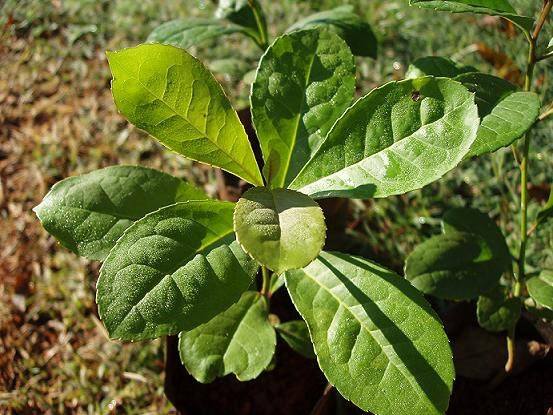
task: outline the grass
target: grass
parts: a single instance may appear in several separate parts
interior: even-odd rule
[[[214,8],[208,1],[185,2],[82,0],[7,0],[0,10],[2,70],[0,76],[0,213],[3,222],[0,237],[0,413],[163,413],[171,410],[163,394],[163,340],[126,345],[109,341],[95,314],[94,285],[99,265],[80,259],[61,248],[42,230],[31,211],[51,185],[62,178],[110,165],[126,163],[155,167],[205,186],[208,192],[215,194],[213,171],[168,153],[117,114],[109,89],[109,73],[103,51],[140,43],[157,24],[178,16],[210,16]],[[439,218],[447,207],[469,205],[484,209],[505,226],[504,231],[513,247],[517,240],[518,173],[508,149],[464,164],[438,182],[419,191],[385,200],[351,201],[349,209],[347,249],[378,260],[399,271],[406,256],[421,240],[439,231]],[[449,56],[519,83],[524,62],[525,44],[510,28],[496,19],[436,13],[408,8],[405,1],[361,0],[350,2],[372,22],[382,44],[378,60],[358,59],[359,94],[392,79],[400,79],[412,59],[431,54]],[[211,65],[233,64],[232,74],[218,75],[237,107],[247,104],[248,85],[240,81],[243,74],[254,68],[260,53],[249,42],[234,38],[194,49],[195,54]],[[529,218],[533,218],[547,194],[553,169],[552,122],[542,123],[533,136],[531,174],[533,202]],[[298,17],[343,3],[336,0],[262,2],[268,11],[271,36],[280,33]],[[531,240],[528,257],[533,267],[553,266],[551,227],[542,229]],[[546,103],[553,99],[551,61],[539,70],[536,78]],[[527,0],[519,0],[517,6],[527,6]]]

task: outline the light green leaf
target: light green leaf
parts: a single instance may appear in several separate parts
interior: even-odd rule
[[[278,274],[289,269],[300,268],[308,264],[317,256],[323,247],[326,233],[326,227],[322,210],[315,201],[300,193],[285,189],[252,188],[243,194],[241,199],[237,202],[234,213],[234,229],[236,233],[236,238],[246,252],[259,262]]]
[[[286,343],[295,351],[307,358],[316,358],[315,354],[306,323],[302,320],[296,320],[294,321],[290,321],[276,325],[275,328]]]
[[[443,414],[448,406],[454,375],[451,351],[441,322],[420,293],[401,277],[390,271],[364,259],[343,254],[322,252],[320,256],[303,270],[286,271],[286,284],[295,306],[308,324],[319,365],[327,378],[343,396],[364,410],[380,415]]]
[[[460,162],[475,139],[479,120],[473,96],[463,85],[450,79],[426,77],[389,83],[372,91],[352,105],[335,124],[326,138],[313,157],[289,187],[316,198],[329,197],[343,197],[358,198],[381,197],[408,192],[422,187],[440,178]]]
[[[460,232],[453,232],[433,237],[419,245],[415,249],[408,257],[405,264],[405,277],[418,289],[424,293],[441,298],[456,300],[463,300],[475,298],[496,286],[504,270],[504,264],[494,256],[491,248],[484,239],[475,234]]]
[[[491,331],[496,332],[508,330],[514,326],[520,317],[521,307],[521,302],[519,297],[509,298],[506,296],[504,288],[499,287],[479,297],[477,303],[477,317],[479,325],[485,329]]]
[[[491,250],[493,257],[497,259],[503,266],[503,270],[508,270],[511,265],[511,255],[504,236],[497,225],[488,215],[473,208],[454,208],[447,211],[442,218],[442,227],[444,233],[463,232],[475,234],[484,239]]]
[[[269,293],[272,294],[279,290],[284,284],[285,280],[284,279],[284,274],[279,275],[275,273],[272,273],[270,280],[269,289]]]
[[[539,275],[529,278],[526,282],[527,287],[529,294],[538,304],[551,310],[553,310],[553,270],[542,270]]]
[[[199,44],[208,40],[236,33],[244,32],[243,28],[237,25],[233,25],[223,24],[220,20],[202,19],[188,19],[186,20],[174,20],[166,22],[154,29],[148,37],[146,42],[155,43],[159,43],[176,46],[182,48],[188,48]]]
[[[509,20],[522,29],[529,32],[533,26],[535,20],[531,17],[518,15],[516,11],[507,0],[409,0],[411,6],[455,13],[460,13],[469,12],[479,14],[483,14],[503,17]]]
[[[333,9],[315,13],[305,18],[298,21],[292,26],[285,31],[289,33],[298,30],[312,28],[326,28],[333,31],[345,40],[354,55],[359,56],[366,56],[376,58],[377,54],[378,43],[376,37],[369,24],[357,14],[354,11],[353,7],[349,5],[344,5]]]
[[[537,218],[537,223],[541,223],[547,220],[553,216],[553,185],[550,190],[550,194],[548,199],[546,203],[540,210],[538,213]]]
[[[111,251],[101,269],[97,290],[97,299],[99,314],[105,325],[111,338],[130,340],[148,339],[192,329],[206,322],[238,300],[240,296],[249,286],[259,266],[247,256],[236,242],[232,242],[232,221],[233,203],[216,201],[194,201],[175,204],[161,209],[146,216],[128,228]]]
[[[203,191],[181,180],[159,171],[137,166],[113,166],[79,176],[71,177],[56,183],[38,206],[34,210],[46,230],[55,237],[63,246],[80,255],[94,260],[103,260],[122,234],[133,222],[162,207],[178,202],[207,199]]]
[[[516,86],[500,78],[490,75],[476,72],[459,75],[454,79],[460,82],[476,95],[475,100],[482,121],[475,141],[466,157],[477,156],[494,151],[511,144],[533,126],[539,115],[540,103],[538,95],[532,92],[517,92]]]
[[[181,359],[187,370],[197,381],[204,383],[212,382],[215,378],[234,373],[240,382],[256,378],[270,363],[275,351],[276,339],[275,331],[268,321],[268,305],[265,297],[256,292],[248,291],[243,294],[238,302],[206,323],[190,331],[179,333],[179,350]]]
[[[267,32],[265,16],[260,4],[257,0],[219,0],[219,4],[215,14],[217,18],[226,19],[245,28],[250,34],[261,40],[262,37],[267,38]],[[260,28],[263,33],[259,33]]]
[[[296,32],[282,36],[273,43],[262,57],[252,89],[251,99],[252,117],[265,161],[263,172],[265,177],[272,188],[286,187],[294,178],[313,154],[334,123],[350,104],[355,90],[355,73],[354,58],[344,41],[335,34],[325,31],[310,30]]]
[[[262,185],[262,179],[252,150],[243,126],[220,86],[209,71],[196,59],[184,50],[172,46],[156,44],[147,44],[115,52],[108,52],[108,59],[113,76],[112,90],[117,107],[133,124],[147,132],[170,149],[192,159],[219,167],[255,185]]]
[[[429,75],[437,77],[443,77],[452,78],[463,73],[476,71],[476,69],[470,66],[465,66],[450,59],[445,57],[435,56],[428,56],[426,57],[419,58],[410,64],[405,75],[405,79],[411,79],[418,78]]]

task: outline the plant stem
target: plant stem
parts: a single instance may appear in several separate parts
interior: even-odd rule
[[[262,49],[263,53],[267,48],[268,46],[268,35],[266,26],[263,22],[262,16],[260,15],[259,10],[255,5],[253,0],[248,0],[249,7],[250,7],[254,16],[256,23],[259,35],[259,39],[258,46]]]
[[[525,277],[526,248],[528,235],[528,217],[527,213],[528,205],[528,174],[530,135],[526,134],[523,139],[522,150],[519,166],[521,174],[520,223],[520,244],[518,260],[518,272],[515,276],[515,283],[513,289],[513,297],[520,297],[521,292]],[[544,5],[532,34],[528,37],[529,45],[527,65],[524,82],[524,91],[530,91],[532,87],[534,69],[537,61],[536,52],[536,46],[538,37],[547,17],[551,11],[553,4],[553,0],[547,0]],[[515,335],[516,321],[508,332],[507,340],[508,358],[505,368],[505,372],[509,373],[513,368],[515,363],[516,345]]]
[[[268,300],[270,295],[269,289],[270,291],[270,275],[268,269],[264,266],[262,266],[262,283],[261,294],[265,296]]]

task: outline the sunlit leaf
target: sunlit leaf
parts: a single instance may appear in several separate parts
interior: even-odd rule
[[[553,310],[553,270],[542,270],[539,275],[529,278],[526,282],[527,287],[530,295],[538,304],[551,310]]]
[[[464,66],[446,57],[434,56],[428,56],[417,59],[409,65],[405,75],[405,79],[411,79],[423,77],[428,75],[438,77],[444,77],[453,78],[463,73],[476,71],[476,69],[470,66]]]

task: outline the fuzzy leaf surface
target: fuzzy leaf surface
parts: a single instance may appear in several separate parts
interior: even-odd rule
[[[333,31],[345,40],[354,55],[359,56],[377,57],[378,42],[370,24],[355,13],[353,7],[349,5],[344,5],[333,9],[315,13],[300,20],[285,31],[288,32],[309,28],[326,28]]]
[[[219,377],[234,373],[239,381],[246,381],[256,378],[270,363],[275,351],[276,339],[275,331],[268,321],[268,305],[266,299],[257,292],[247,291],[241,297],[239,301],[206,323],[190,331],[181,332],[179,336],[179,351],[181,359],[187,370],[196,380],[202,383],[209,383]]]
[[[372,91],[352,105],[335,124],[313,157],[289,187],[316,198],[333,197],[366,198],[400,194],[420,188],[438,179],[457,165],[468,151],[476,136],[479,120],[473,96],[463,85],[450,79],[426,77],[389,83]]]
[[[108,53],[109,64],[113,75],[112,90],[117,108],[131,123],[144,130],[170,149],[191,159],[221,168],[255,185],[262,185],[262,179],[252,150],[243,126],[219,84],[208,70],[195,58],[184,50],[173,46],[157,44],[145,44],[139,46]]]
[[[296,176],[315,151],[334,123],[351,103],[355,87],[355,69],[353,56],[344,41],[335,34],[327,31],[305,30],[281,36],[271,45],[261,59],[255,81],[252,87],[251,104],[253,121],[260,143],[265,162],[263,173],[272,188],[286,187]]]
[[[446,11],[454,13],[460,13],[469,12],[473,13],[504,17],[523,29],[529,32],[532,28],[535,20],[531,17],[519,15],[507,0],[410,0],[409,4],[413,6],[441,11]]]
[[[367,260],[343,254],[322,252],[318,258],[305,268],[286,272],[286,285],[296,307],[308,325],[319,365],[327,378],[343,396],[362,409],[380,415],[443,414],[447,408],[454,376],[451,350],[440,320],[419,292],[400,276]]]
[[[97,287],[97,300],[99,312],[111,338],[130,340],[150,339],[192,329],[204,323],[233,304],[250,285],[258,267],[233,240],[232,223],[233,203],[209,200],[178,203],[161,209],[146,216],[132,225],[117,242],[102,266]]]
[[[236,233],[236,238],[246,252],[259,262],[278,274],[289,269],[300,268],[306,265],[316,257],[323,247],[326,234],[326,227],[322,210],[317,203],[304,194],[285,189],[253,188],[244,193],[236,205],[234,213],[234,229]]]
[[[533,277],[528,279],[526,283],[528,291],[530,295],[538,304],[551,310],[553,310],[553,270],[542,270],[539,275]]]
[[[179,179],[159,171],[138,166],[112,166],[82,175],[68,178],[56,183],[38,206],[33,209],[46,230],[55,237],[65,247],[79,255],[96,260],[103,260],[125,230],[137,220],[162,207],[178,202],[207,199],[206,194],[198,188]]]

